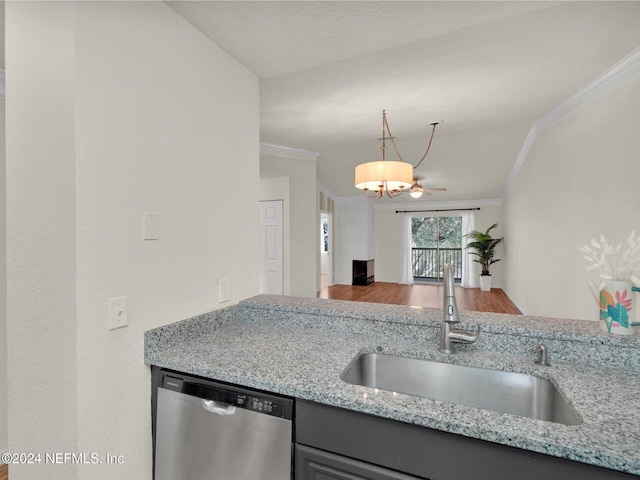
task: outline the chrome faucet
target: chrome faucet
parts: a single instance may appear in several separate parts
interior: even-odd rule
[[[441,326],[440,345],[439,350],[444,353],[449,354],[454,353],[454,344],[457,343],[469,344],[475,342],[478,338],[480,334],[480,327],[478,324],[476,333],[472,333],[462,330],[453,328],[452,325],[460,322],[456,303],[454,286],[453,265],[448,263],[444,267],[444,285],[443,320]]]

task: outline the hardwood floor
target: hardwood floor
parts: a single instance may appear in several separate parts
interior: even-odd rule
[[[4,464],[0,464],[0,480],[8,480],[8,465]]]
[[[323,281],[317,298],[323,298],[391,304],[422,306],[437,308],[441,308],[443,301],[443,286],[426,284],[403,285],[399,284],[382,282],[375,282],[367,286],[335,285],[328,288]],[[456,301],[459,309],[501,313],[522,314],[502,289],[493,289],[486,293],[477,288],[473,289],[459,287],[455,287]]]

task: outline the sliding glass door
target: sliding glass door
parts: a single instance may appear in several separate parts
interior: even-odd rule
[[[453,263],[455,281],[460,283],[462,276],[462,217],[413,217],[411,222],[412,234],[412,265],[414,281],[431,282],[441,282],[443,278],[444,263]]]

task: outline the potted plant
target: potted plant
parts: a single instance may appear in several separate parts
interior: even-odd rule
[[[496,246],[502,242],[503,238],[492,238],[489,232],[493,229],[497,227],[497,223],[489,227],[484,233],[476,230],[470,232],[464,236],[473,240],[467,244],[466,248],[474,251],[468,252],[479,257],[473,261],[480,263],[482,268],[480,276],[480,285],[482,291],[491,291],[491,281],[490,266],[500,260],[494,258]]]

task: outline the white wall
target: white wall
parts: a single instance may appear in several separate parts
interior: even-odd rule
[[[12,466],[12,480],[44,478],[54,479],[151,479],[151,457],[149,368],[143,364],[143,331],[232,303],[258,292],[258,192],[259,154],[258,80],[161,2],[57,3],[13,3],[7,6],[7,147],[8,261],[9,423],[9,448],[15,451],[99,452],[124,455],[122,466]],[[107,330],[108,298],[128,296],[129,327],[112,331]],[[144,209],[160,212],[160,241],[141,241],[141,222]],[[217,295],[218,279],[228,277],[232,302],[219,305]],[[239,177],[244,191],[237,191]]]
[[[290,245],[291,241],[290,216],[290,195],[289,191],[290,185],[290,181],[289,177],[279,177],[275,178],[264,178],[260,180],[259,201],[279,200],[283,201],[283,270],[284,275],[283,286],[283,291],[284,295],[290,295],[291,286],[290,281],[291,276],[290,269]]]
[[[8,443],[11,450],[17,452],[78,451],[77,412],[77,315],[76,292],[75,91],[75,16],[73,3],[6,3],[6,73],[7,255],[7,314],[8,382],[11,387],[8,398]],[[65,479],[78,478],[75,465],[40,465],[11,465],[12,480],[36,478]],[[141,452],[147,450],[141,441]]]
[[[4,450],[7,446],[7,400],[8,396],[7,389],[7,376],[6,307],[6,189],[6,172],[5,149],[5,102],[3,97],[0,101],[0,451]]]
[[[375,241],[376,273],[376,281],[384,282],[399,283],[399,278],[401,233],[400,235],[401,223],[401,215],[395,214],[395,210],[385,209],[377,209],[375,212]]]
[[[584,107],[559,123],[539,133],[505,200],[505,234],[508,238],[505,275],[507,293],[523,312],[527,314],[593,320],[598,319],[598,307],[587,287],[588,280],[596,281],[596,274],[585,271],[586,262],[577,248],[603,233],[611,243],[624,242],[632,230],[640,233],[640,172],[638,122],[640,107],[640,81],[636,81]]]
[[[399,280],[401,215],[394,213],[396,209],[378,208],[375,211],[375,241],[376,263],[376,281],[397,283]],[[502,209],[500,204],[494,201],[481,202],[480,210],[476,212],[476,229],[484,231],[494,223],[500,224],[490,233],[496,238],[503,236],[502,225]],[[504,249],[500,244],[496,250],[496,258],[502,259],[491,267],[492,281],[492,287],[498,288],[502,287],[502,264],[504,257]],[[434,205],[434,207],[423,207],[427,209],[462,208],[473,208],[478,206],[478,202],[466,204],[450,205]],[[434,212],[432,213],[416,213],[415,216],[427,215],[438,216],[454,216],[457,212]],[[411,210],[410,206],[405,205],[396,207],[401,210]]]
[[[352,285],[352,261],[375,259],[375,216],[373,207],[370,201],[364,198],[360,200],[335,203],[336,213],[334,220],[335,229],[334,236],[335,240],[335,256],[334,263],[335,267],[334,276],[334,284]],[[374,269],[375,277],[378,281],[378,267],[376,258]]]
[[[318,272],[318,231],[316,191],[316,160],[308,158],[297,158],[260,154],[260,174],[262,178],[289,176],[289,215],[290,235],[288,251],[290,264],[290,295],[304,297],[316,297]]]

